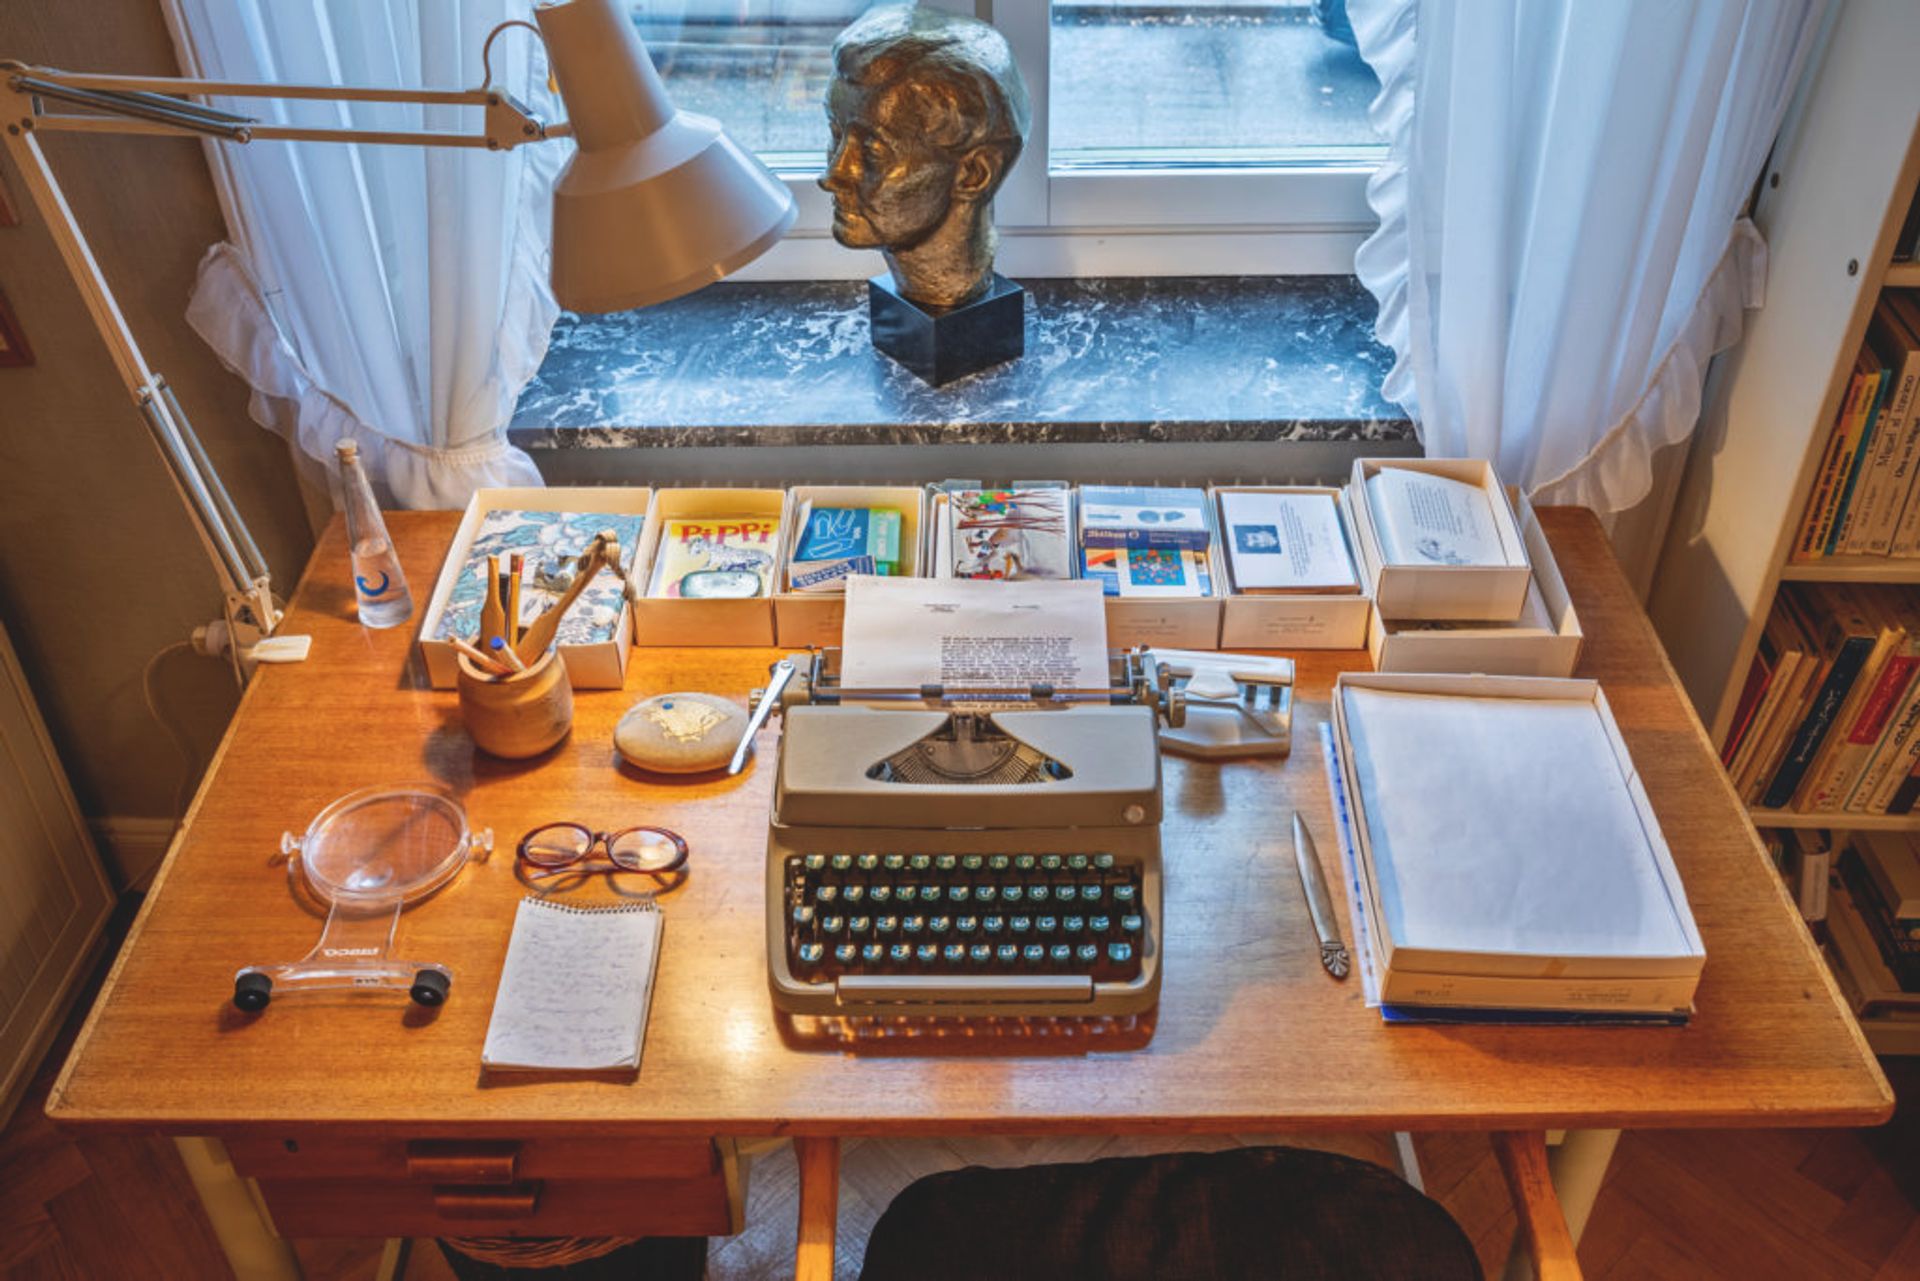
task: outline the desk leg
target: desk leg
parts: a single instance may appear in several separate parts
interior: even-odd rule
[[[302,1272],[289,1242],[275,1233],[249,1182],[234,1170],[223,1143],[211,1138],[176,1138],[175,1143],[237,1281],[300,1281]]]
[[[795,1281],[833,1281],[840,1150],[837,1138],[795,1138],[794,1147],[799,1173],[799,1216]]]

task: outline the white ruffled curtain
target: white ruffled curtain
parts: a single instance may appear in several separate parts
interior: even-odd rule
[[[540,365],[557,311],[547,285],[550,184],[570,144],[545,143],[507,151],[257,140],[207,144],[231,239],[209,251],[200,268],[187,319],[223,360],[253,387],[252,414],[316,462],[329,463],[338,439],[355,439],[372,475],[405,507],[460,507],[476,487],[543,483],[529,457],[505,443],[505,428],[519,393]],[[385,0],[378,4],[315,0],[164,0],[184,73],[219,80],[416,88],[472,88],[482,84],[482,43],[498,22],[530,16],[533,0]],[[234,99],[219,104],[276,123],[304,126],[480,132],[479,107]],[[533,33],[514,29],[492,45],[492,81],[548,120],[561,117],[547,91],[544,53]]]
[[[1766,244],[1742,214],[1821,24],[1824,0],[1349,0],[1361,52],[1383,83],[1371,114],[1390,151],[1368,190],[1381,227],[1359,250],[1356,272],[1382,304],[1376,333],[1397,357],[1383,390],[1414,417],[1429,455],[1490,457],[1504,479],[1545,500],[1619,513],[1648,496],[1655,451],[1688,438],[1700,411],[1702,383],[1710,356],[1739,340],[1743,310],[1763,302]]]

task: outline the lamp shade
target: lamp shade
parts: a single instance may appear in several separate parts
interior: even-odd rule
[[[659,303],[720,279],[760,255],[785,235],[796,215],[791,193],[759,160],[730,139],[714,118],[675,110],[627,12],[616,0],[571,0],[534,10],[578,146],[556,183],[553,200],[551,287],[560,306],[578,312],[611,312]]]

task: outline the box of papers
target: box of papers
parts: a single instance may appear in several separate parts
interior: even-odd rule
[[[1359,549],[1369,567],[1375,610],[1386,619],[1514,621],[1525,611],[1531,573],[1526,545],[1508,496],[1488,461],[1475,459],[1397,459],[1356,458],[1347,497]]]
[[[1376,611],[1366,627],[1366,643],[1376,670],[1386,672],[1450,672],[1524,676],[1565,677],[1574,674],[1584,637],[1567,589],[1536,516],[1524,497],[1514,490],[1512,497],[1533,572],[1523,615],[1511,622],[1389,620]]]
[[[1142,509],[1158,515],[1164,525],[1198,523],[1198,533],[1181,533],[1178,545],[1114,546],[1082,545],[1079,551],[1081,576],[1102,582],[1109,643],[1118,648],[1141,646],[1210,650],[1218,648],[1224,586],[1217,529],[1203,491],[1086,486],[1075,492],[1077,524],[1086,539],[1098,536],[1088,524],[1086,510],[1090,494],[1109,507],[1109,524],[1116,495],[1128,494],[1145,503],[1157,494],[1161,505]],[[1199,512],[1190,514],[1186,494],[1201,497]]]
[[[788,520],[786,492],[778,489],[676,488],[656,490],[650,505],[639,555],[638,579],[644,586],[634,612],[634,643],[644,646],[773,646],[775,639],[773,598]]]
[[[521,601],[523,621],[528,623],[559,596],[540,587],[544,573],[583,550],[594,534],[609,528],[621,537],[620,554],[636,592],[644,580],[639,577],[640,545],[652,491],[644,487],[480,488],[468,503],[422,616],[419,648],[433,688],[453,688],[458,667],[450,638],[456,635],[472,640],[477,632],[485,555],[521,553],[525,562]],[[571,684],[576,688],[620,688],[632,640],[625,587],[603,569],[604,584],[592,585],[564,621],[556,639]]]
[[[1682,884],[1627,748],[1597,682],[1513,677],[1348,672],[1335,680],[1331,716],[1355,921],[1370,998],[1389,1006],[1679,1017],[1688,1010],[1706,956]]]
[[[1221,531],[1224,586],[1220,646],[1225,649],[1281,648],[1288,649],[1358,649],[1365,645],[1372,604],[1355,550],[1352,526],[1343,491],[1336,488],[1297,486],[1223,486],[1210,491]],[[1240,566],[1259,565],[1253,557],[1269,554],[1288,557],[1290,565],[1343,566],[1353,585],[1341,591],[1337,574],[1321,570],[1323,591],[1273,590],[1250,583],[1243,589],[1231,543],[1250,549],[1237,559]],[[1337,525],[1332,532],[1310,526],[1294,533],[1309,544],[1302,550],[1291,545],[1295,540],[1280,516],[1265,520],[1241,495],[1304,495],[1333,504]],[[1262,574],[1259,583],[1274,581],[1274,575]],[[1236,529],[1235,514],[1246,513]],[[1270,534],[1273,551],[1266,551]]]
[[[789,495],[790,529],[783,556],[781,581],[773,599],[778,644],[784,647],[840,645],[845,609],[844,579],[824,591],[794,591],[795,573],[806,574],[809,563],[794,560],[805,538],[807,514],[816,509],[855,511],[891,511],[899,514],[898,557],[893,576],[915,577],[922,576],[925,492],[917,486],[793,486]]]

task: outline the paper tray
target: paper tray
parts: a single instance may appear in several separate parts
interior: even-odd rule
[[[431,639],[438,627],[484,517],[493,510],[593,512],[646,516],[653,492],[648,487],[483,488],[477,491],[468,504],[438,576],[421,623],[419,648],[433,688],[452,689],[457,681],[456,650],[444,640]],[[611,640],[587,645],[566,644],[558,647],[571,685],[576,688],[621,688],[631,643],[630,606],[624,606]],[[635,574],[641,557],[636,548],[622,546],[621,555]]]
[[[1221,649],[1361,649],[1367,644],[1369,623],[1374,615],[1367,572],[1359,554],[1345,491],[1329,486],[1218,486],[1209,490],[1209,508],[1217,525],[1224,531],[1220,495],[1231,492],[1324,493],[1334,498],[1360,590],[1354,593],[1240,593],[1231,574],[1231,559],[1221,538],[1216,538],[1222,570],[1215,583],[1225,590],[1219,643]]]
[[[1533,509],[1518,491],[1510,491],[1538,589],[1553,626],[1552,631],[1501,624],[1454,623],[1440,629],[1387,619],[1375,610],[1365,627],[1366,645],[1378,672],[1444,672],[1570,678],[1576,669],[1583,642],[1583,632],[1569,592]]]
[[[1678,873],[1603,692],[1596,681],[1513,677],[1346,672],[1335,679],[1331,718],[1341,772],[1339,782],[1348,802],[1349,831],[1356,853],[1356,902],[1363,908],[1383,978],[1396,963],[1403,969],[1462,977],[1622,980],[1696,978],[1706,958]],[[1355,687],[1484,698],[1582,699],[1592,701],[1639,820],[1653,864],[1687,946],[1680,953],[1662,956],[1553,955],[1505,952],[1444,953],[1438,956],[1413,949],[1392,947],[1378,912],[1377,873],[1346,720],[1344,690]]]

